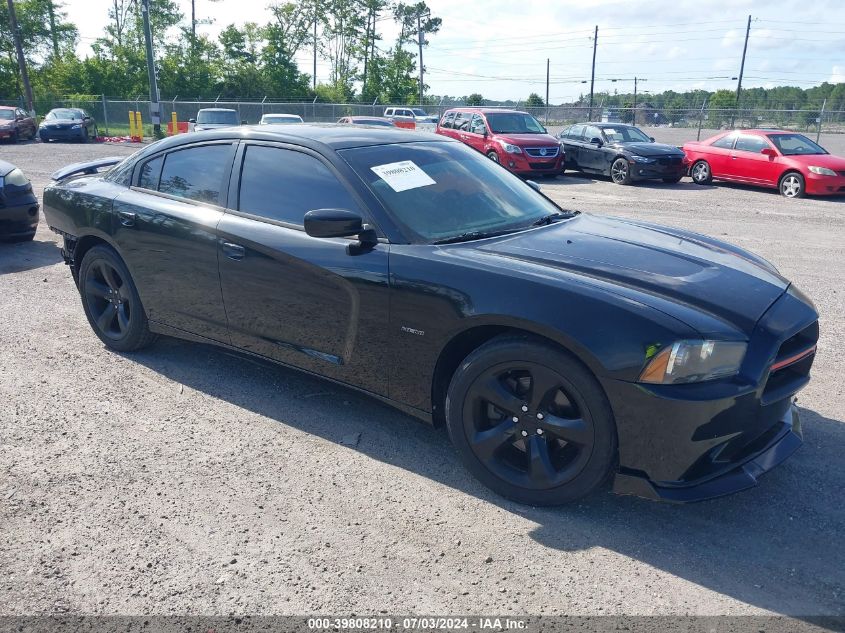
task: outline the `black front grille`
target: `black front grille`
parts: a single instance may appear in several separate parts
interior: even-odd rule
[[[534,170],[549,170],[555,168],[555,162],[545,163],[537,163],[529,162],[529,167]]]
[[[810,370],[814,361],[816,345],[818,340],[819,332],[818,322],[814,322],[782,343],[775,357],[763,394],[764,403],[770,403],[792,395],[808,382]]]
[[[673,157],[662,157],[658,158],[658,164],[664,166],[677,165],[681,165],[683,157]]]
[[[543,147],[541,148],[525,148],[524,152],[529,156],[537,158],[553,158],[557,157],[560,147]]]

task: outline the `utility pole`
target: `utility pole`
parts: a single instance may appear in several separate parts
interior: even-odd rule
[[[549,98],[550,60],[551,59],[547,58],[546,77],[546,87],[545,100],[546,110],[545,123],[548,124],[549,106]]]
[[[317,28],[318,6],[319,0],[315,0],[314,5],[313,37],[313,70],[312,83],[313,89],[316,93],[317,77]]]
[[[26,60],[24,54],[20,38],[19,28],[17,23],[14,4],[13,0],[7,0],[10,24],[16,50],[19,68],[25,94],[27,108],[29,112],[33,112],[33,96],[26,64]]]
[[[592,121],[592,116],[594,96],[595,65],[596,59],[597,39],[598,27],[596,24],[594,34],[594,41],[592,61],[592,66],[590,88],[590,101],[589,120]]]
[[[422,11],[418,11],[417,14],[418,38],[419,54],[419,102],[420,106],[423,106],[424,92],[424,79],[423,56],[423,47],[425,40],[421,24],[421,19],[423,15]],[[425,14],[430,16],[430,11]]]
[[[150,22],[150,4],[151,0],[142,0],[142,6],[141,6],[143,21],[146,50],[147,65],[150,89],[150,114],[153,127],[154,138],[161,137],[160,112],[159,97],[153,51],[152,38]]]
[[[637,91],[638,79],[635,75],[634,80],[633,106],[633,125],[636,125]]]
[[[743,74],[749,37],[752,16],[748,15],[747,27],[744,44],[741,61],[741,65],[738,79],[735,103],[735,111],[734,116],[737,114],[740,106],[740,98]],[[733,116],[732,121],[731,127],[733,127]]]

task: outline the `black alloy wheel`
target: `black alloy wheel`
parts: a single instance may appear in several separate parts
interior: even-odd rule
[[[531,505],[547,505],[563,503],[586,495],[604,482],[611,471],[616,451],[615,428],[609,407],[600,386],[582,365],[563,351],[531,338],[495,339],[469,356],[456,373],[449,391],[446,412],[450,435],[466,465],[481,481],[503,496]]]
[[[630,167],[626,158],[617,158],[611,166],[610,174],[613,182],[617,184],[626,185],[631,183]]]
[[[79,288],[87,318],[98,337],[108,346],[119,351],[132,351],[147,346],[155,340],[155,335],[149,332],[147,318],[136,289],[126,266],[119,257],[111,248],[104,246],[95,246],[85,256],[80,270],[79,281]]]

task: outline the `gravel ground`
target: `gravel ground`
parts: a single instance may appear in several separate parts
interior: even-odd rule
[[[604,180],[569,175],[544,184],[545,191],[568,208],[640,218],[699,231],[747,247],[769,259],[817,301],[823,330],[812,383],[800,396],[806,441],[802,449],[752,490],[723,499],[686,506],[672,506],[600,493],[573,506],[539,510],[501,500],[473,480],[461,467],[445,435],[366,397],[297,373],[196,344],[164,338],[143,354],[121,355],[107,351],[90,330],[69,273],[60,260],[56,237],[42,224],[33,243],[0,245],[0,614],[341,614],[418,613],[441,614],[734,614],[845,615],[845,529],[843,451],[845,447],[845,358],[840,341],[845,337],[845,199],[785,200],[773,192],[742,187],[649,184],[622,188]],[[26,170],[40,193],[51,171],[67,163],[131,151],[129,146],[22,145],[0,147],[0,156]]]

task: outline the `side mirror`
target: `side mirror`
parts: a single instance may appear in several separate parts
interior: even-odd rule
[[[357,235],[363,231],[363,219],[359,214],[349,210],[341,209],[317,209],[306,213],[304,219],[304,227],[307,234],[312,237],[323,238],[346,237]]]
[[[649,137],[649,138],[651,142],[655,142],[655,138],[653,137]]]
[[[775,158],[777,157],[777,153],[774,149],[770,148],[763,148],[760,153],[769,157],[770,158]]]
[[[541,191],[541,187],[540,184],[535,181],[531,180],[525,180],[526,184],[528,185],[536,191],[539,192]]]
[[[247,125],[247,120],[244,119],[240,121],[241,125]]]
[[[92,117],[88,116],[84,116],[83,119],[83,121],[88,121],[92,120]]]
[[[188,121],[189,123],[196,124],[196,119],[194,118],[190,118]]]
[[[589,140],[590,144],[592,144],[596,145],[600,148],[603,144],[603,143],[601,139],[597,137],[594,137]]]

